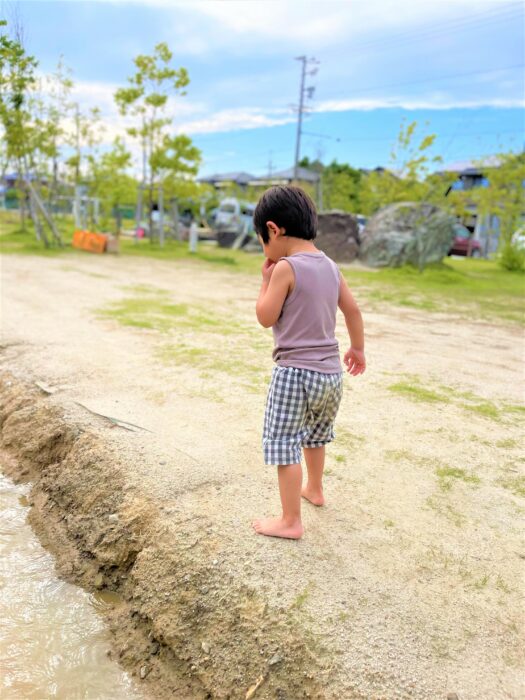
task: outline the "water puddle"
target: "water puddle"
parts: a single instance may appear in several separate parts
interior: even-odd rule
[[[44,550],[26,522],[28,485],[16,485],[0,473],[0,697],[4,700],[41,700],[52,698],[63,700],[137,700],[141,698],[131,678],[114,662],[106,656],[110,646],[109,635],[98,612],[119,601],[115,594],[105,591],[92,597],[81,589],[60,580],[56,576],[51,555]]]

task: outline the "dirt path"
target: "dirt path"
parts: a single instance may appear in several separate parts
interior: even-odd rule
[[[389,698],[445,698],[455,692],[461,700],[524,698],[521,610],[524,550],[519,526],[523,515],[523,459],[520,455],[519,405],[523,400],[523,336],[515,327],[475,323],[387,307],[380,312],[363,306],[367,333],[369,370],[361,379],[347,377],[336,441],[328,451],[326,486],[327,508],[304,507],[306,534],[301,542],[286,542],[257,537],[248,526],[253,516],[278,513],[278,498],[274,470],[261,464],[260,435],[266,386],[271,369],[271,332],[258,327],[253,313],[259,278],[224,271],[199,263],[89,257],[83,255],[60,260],[10,256],[2,258],[2,366],[20,379],[43,382],[56,391],[48,400],[68,418],[90,427],[125,467],[123,476],[173,522],[196,556],[207,557],[224,579],[255,592],[274,611],[292,615],[299,636],[313,634],[309,647],[315,676],[294,693],[265,677],[255,697]],[[200,636],[195,640],[219,670],[232,668],[241,660],[210,647]],[[77,404],[152,431],[122,431]],[[287,648],[266,649],[272,673],[285,663]],[[244,698],[247,688],[239,679],[230,696]],[[240,649],[244,642],[241,624],[236,637]],[[229,697],[224,688],[209,697]],[[346,344],[341,318],[338,337]],[[210,606],[229,603],[210,598]]]

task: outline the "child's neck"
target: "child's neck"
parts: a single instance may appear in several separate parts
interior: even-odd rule
[[[288,242],[286,241],[287,245],[285,247],[284,258],[294,254],[299,253],[320,253],[320,252],[311,241],[308,241],[303,239],[290,237]]]

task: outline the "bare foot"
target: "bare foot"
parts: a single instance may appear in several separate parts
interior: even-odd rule
[[[252,523],[254,530],[259,534],[273,537],[277,537],[293,539],[299,539],[303,535],[304,529],[301,522],[299,521],[291,525],[286,524],[281,518],[267,518],[257,520]]]
[[[301,496],[316,506],[323,506],[325,502],[324,496],[322,491],[315,491],[305,486],[301,492]]]

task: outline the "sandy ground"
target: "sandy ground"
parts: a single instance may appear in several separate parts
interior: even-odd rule
[[[371,308],[357,289],[366,324],[368,371],[360,378],[345,377],[345,393],[336,428],[337,438],[327,451],[326,508],[303,507],[306,534],[299,543],[255,536],[249,525],[252,517],[279,513],[275,469],[263,466],[260,441],[266,386],[271,370],[272,332],[258,327],[253,310],[260,279],[197,262],[166,262],[77,255],[63,260],[10,256],[2,257],[2,367],[25,379],[44,382],[67,412],[95,428],[129,467],[129,478],[169,516],[196,518],[213,543],[213,563],[257,591],[275,607],[293,611],[319,642],[325,660],[335,667],[323,687],[327,698],[444,698],[455,692],[461,700],[524,698],[522,609],[524,549],[520,524],[524,513],[521,437],[517,405],[523,402],[523,334],[514,326],[472,322],[395,307]],[[113,429],[75,402],[94,411],[142,426],[152,432]],[[150,327],[128,325],[140,311],[155,319]],[[152,317],[155,303],[175,305]],[[337,331],[342,345],[346,344],[342,317]]]

